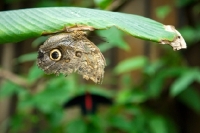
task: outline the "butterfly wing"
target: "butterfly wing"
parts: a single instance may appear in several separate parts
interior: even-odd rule
[[[76,72],[79,74],[83,75],[83,78],[92,80],[96,83],[101,83],[104,75],[104,69],[106,64],[103,56],[98,47],[85,37],[83,33],[83,32],[78,31],[80,32],[65,33],[59,34],[51,37],[40,47],[39,51],[37,65],[41,68],[47,73],[49,74],[54,73],[58,75],[60,73],[64,73],[62,74],[68,75],[74,72]],[[58,57],[59,58],[54,58],[54,57]]]

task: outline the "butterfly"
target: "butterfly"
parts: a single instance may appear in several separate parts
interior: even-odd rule
[[[102,83],[102,80],[104,76],[104,69],[106,65],[106,62],[104,57],[97,46],[88,39],[87,40],[86,33],[83,31],[73,30],[73,31],[62,33],[56,34],[48,38],[44,43],[44,44],[39,47],[38,53],[37,64],[44,72],[48,74],[53,74],[51,73],[58,75],[61,73],[67,76],[68,75],[74,72],[75,72],[83,76],[84,79],[89,80],[89,79],[95,82],[96,83]]]

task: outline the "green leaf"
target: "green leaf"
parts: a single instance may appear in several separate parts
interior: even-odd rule
[[[167,5],[163,6],[161,6],[157,8],[156,9],[156,14],[158,18],[163,19],[170,13],[171,9],[171,7]]]
[[[149,120],[150,128],[152,132],[153,133],[168,133],[167,128],[166,122],[164,118],[160,116],[155,116]]]
[[[97,31],[98,35],[107,39],[107,42],[103,43],[99,45],[98,46],[102,52],[105,51],[105,50],[102,51],[102,45],[106,45],[107,47],[106,51],[108,48],[112,48],[109,46],[115,46],[124,50],[129,50],[130,48],[128,44],[124,41],[123,37],[123,33],[115,28],[111,28],[108,30],[101,30]]]
[[[126,119],[124,116],[120,115],[112,115],[114,116],[110,118],[109,123],[110,125],[121,130],[126,131],[130,131],[132,128],[132,124],[131,126],[130,120]]]
[[[125,89],[127,90],[123,90],[119,92],[116,98],[116,102],[121,104],[132,103],[140,103],[144,102],[147,98],[147,96],[145,92],[140,90],[131,90]]]
[[[147,63],[147,59],[145,57],[141,56],[137,57],[136,57],[125,60],[121,62],[114,68],[114,72],[117,74],[119,74],[127,72],[138,69],[144,67]]]
[[[94,0],[95,4],[102,9],[106,9],[113,1],[114,0]]]
[[[188,5],[197,0],[177,0],[175,1],[177,6],[179,7],[183,7]]]
[[[114,47],[114,45],[109,45],[111,44],[104,42],[106,43],[102,43],[98,45],[98,49],[99,48],[101,52],[104,52]]]
[[[0,85],[0,97],[5,97],[12,96],[14,94],[22,92],[23,94],[24,89],[22,87],[15,84],[9,81],[6,81],[6,82]]]
[[[23,130],[21,129],[25,129],[25,127],[26,129],[25,124],[21,124],[24,123],[24,118],[25,120],[24,113],[23,115],[21,114],[13,114],[13,116],[9,119],[9,123],[12,127],[12,129],[10,129],[10,132],[18,132]]]
[[[35,47],[37,47],[41,44],[46,41],[48,37],[46,36],[43,36],[39,37],[32,42],[32,46]]]
[[[173,118],[169,117],[165,117],[165,121],[167,128],[168,133],[178,133],[178,128]]]
[[[105,133],[106,131],[105,127],[107,126],[107,123],[105,119],[103,118],[101,117],[103,116],[93,115],[88,115],[87,117],[87,121],[89,121],[85,124],[87,124],[87,129],[86,133]]]
[[[66,127],[66,132],[69,133],[86,133],[87,131],[87,126],[85,122],[84,123],[83,119],[78,119],[71,121]]]
[[[40,69],[38,68],[36,64],[34,64],[31,68],[28,75],[28,79],[31,83],[32,82],[36,80],[44,75],[44,72]]]
[[[173,77],[178,76],[187,71],[189,69],[182,67],[171,67],[173,68],[164,69],[155,75],[155,77],[152,77],[149,84],[148,85],[148,93],[151,97],[155,97],[159,96],[159,95],[162,90],[162,86],[164,86],[164,81],[168,80],[166,79],[169,78]]]
[[[22,55],[21,56],[17,58],[17,62],[20,63],[26,62],[29,61],[34,61],[37,57],[37,53],[35,52],[31,53],[30,53]]]
[[[196,69],[192,70],[194,69],[190,70],[189,70],[182,74],[183,75],[179,78],[172,84],[170,92],[172,96],[176,96],[177,95],[184,90],[187,89],[190,84],[195,81],[198,76],[199,73]]]
[[[88,91],[93,94],[95,94],[109,98],[111,98],[113,95],[113,91],[109,90],[108,90],[97,85],[91,85],[93,86],[89,85],[86,85],[84,89],[84,93]]]
[[[160,23],[150,19],[135,15],[106,11],[91,9],[82,8],[74,7],[53,7],[49,8],[43,8],[23,9],[19,10],[7,11],[0,12],[0,44],[4,43],[21,41],[30,38],[34,37],[38,37],[45,33],[50,33],[62,30],[66,27],[79,25],[90,26],[94,27],[96,29],[106,29],[115,26],[119,29],[128,33],[135,37],[151,41],[157,42],[161,42],[162,40],[166,40],[167,42],[171,42],[177,37],[177,33],[170,31],[166,30],[164,25]]]
[[[184,26],[184,27],[180,29],[180,32],[184,38],[185,38],[186,42],[190,43],[188,44],[197,43],[200,39],[200,24],[199,26],[193,27],[188,26]]]
[[[189,88],[183,91],[179,94],[178,99],[179,99],[190,108],[191,108],[197,112],[200,112],[200,96],[198,92],[194,89],[193,88]]]
[[[122,90],[124,91],[120,91],[117,96],[116,101],[117,103],[124,104],[128,102],[130,102],[131,92],[131,90]]]
[[[144,72],[149,75],[154,75],[158,70],[159,69],[165,65],[165,62],[162,60],[158,60],[150,64],[145,67]]]
[[[56,107],[57,108],[61,108],[64,102],[65,102],[69,99],[70,99],[73,93],[74,88],[72,88],[74,83],[73,84],[74,80],[66,80],[66,77],[60,76],[56,78],[49,79],[49,81],[42,91],[37,93],[37,94],[32,96],[28,95],[19,103],[19,108],[22,109],[27,108],[34,107],[41,111],[45,113],[50,113],[54,111]]]

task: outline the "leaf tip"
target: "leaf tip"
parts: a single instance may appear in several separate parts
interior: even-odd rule
[[[177,35],[173,41],[165,40],[161,40],[161,42],[159,43],[164,44],[168,44],[172,46],[173,47],[173,51],[174,50],[186,49],[187,48],[186,43],[184,39],[180,33],[176,30],[174,26],[169,25],[165,25],[164,27],[166,31],[177,33],[175,34]]]

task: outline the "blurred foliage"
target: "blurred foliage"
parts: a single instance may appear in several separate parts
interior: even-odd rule
[[[124,34],[123,32],[114,27],[111,28],[106,30],[102,30],[96,31],[97,35],[99,35],[101,37],[106,39],[106,42],[104,42],[98,45],[98,46],[102,53],[103,52],[104,52],[114,47],[117,47],[127,51],[130,50],[129,45],[125,42],[123,38]]]
[[[172,8],[168,5],[164,5],[166,6],[163,6],[156,8],[156,14],[158,18],[163,19],[170,13],[171,9]]]
[[[117,74],[121,74],[127,72],[129,72],[133,70],[137,70],[136,69],[144,67],[146,64],[147,66],[147,59],[143,56],[139,57],[136,57],[128,59],[125,60],[121,62],[114,68],[114,72]]]
[[[96,6],[100,8],[101,9],[106,9],[109,5],[110,7],[110,4],[114,1],[112,0],[94,0]]]
[[[199,1],[197,0],[176,0],[176,5],[179,7],[183,7],[191,4],[192,3]]]
[[[188,26],[186,26],[180,29],[180,32],[185,39],[188,45],[191,45],[196,43],[200,41],[200,24],[198,24],[194,27]]]
[[[29,88],[25,88],[6,80],[0,87],[0,100],[15,95],[17,96],[17,108],[15,113],[9,120],[10,133],[27,132],[31,130],[35,130],[39,133],[107,133],[165,133],[179,133],[179,128],[175,123],[174,119],[165,112],[159,112],[148,104],[149,101],[156,100],[162,102],[163,96],[162,94],[167,91],[167,95],[170,99],[177,100],[195,112],[200,113],[200,95],[195,85],[196,83],[200,83],[200,69],[197,67],[191,67],[187,65],[181,52],[174,52],[168,47],[161,47],[163,52],[162,57],[159,59],[152,62],[146,57],[142,56],[130,58],[122,61],[112,70],[112,74],[120,79],[113,83],[112,80],[113,77],[105,77],[106,85],[89,84],[89,83],[85,84],[82,80],[80,75],[73,74],[67,77],[50,75],[46,75],[34,64],[26,75],[23,75],[27,82],[34,85]],[[76,96],[87,92],[100,95],[113,99],[113,105],[109,106],[105,111],[97,111],[96,114],[85,116],[74,116],[71,114],[66,114],[63,104]],[[106,41],[98,45],[101,50],[105,52],[114,47],[117,47],[124,50],[128,50],[130,49],[122,37],[125,35],[118,30],[113,28],[108,30],[95,32],[102,37],[106,37]],[[200,28],[189,27],[187,26],[180,30],[189,45],[198,41],[200,37]],[[28,53],[30,54],[23,55],[16,59],[16,63],[20,63],[35,60],[36,56],[36,53]],[[142,69],[142,81],[138,83],[135,82],[131,75],[131,71]],[[112,0],[94,0],[95,4],[100,8],[104,9],[111,4]],[[166,16],[170,11],[170,6],[164,6],[156,10],[159,17],[160,16]],[[42,7],[44,3],[47,7],[48,5],[59,6],[59,2],[55,1],[48,2],[49,5],[45,4],[46,0],[44,0],[37,4]],[[46,39],[42,37],[37,39],[33,42],[33,46],[36,47]],[[177,2],[182,1],[181,6],[188,4],[191,0],[177,0]],[[114,91],[112,86],[108,85],[110,82],[115,86]],[[200,27],[198,23],[196,27]],[[70,6],[73,2],[69,3]],[[12,0],[8,0],[10,3]],[[73,119],[69,118],[73,116]]]

